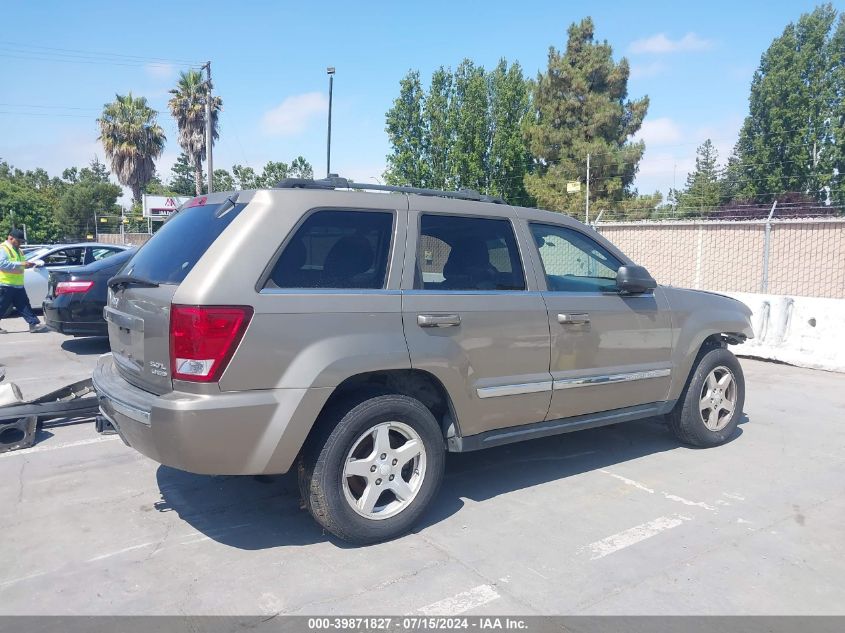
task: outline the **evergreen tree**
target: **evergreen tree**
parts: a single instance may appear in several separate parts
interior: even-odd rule
[[[649,105],[648,96],[634,101],[627,99],[629,68],[626,58],[614,63],[611,46],[606,41],[599,43],[594,40],[594,26],[591,18],[587,18],[569,27],[566,51],[562,54],[552,46],[549,51],[547,72],[538,75],[533,92],[533,110],[526,126],[528,148],[534,160],[534,172],[525,176],[526,188],[542,207],[579,216],[583,215],[585,204],[585,189],[578,194],[566,194],[566,181],[586,180],[586,155],[591,153],[591,178],[590,193],[591,205],[611,209],[633,194],[631,187],[645,148],[643,142],[632,143],[630,139],[640,128]]]
[[[845,37],[841,18],[836,33],[832,33],[837,13],[829,3],[801,16],[796,24],[790,23],[762,56],[759,67],[752,80],[748,116],[743,125],[735,151],[737,160],[730,173],[733,183],[763,203],[787,192],[806,193],[820,200],[827,200],[830,186],[838,187],[835,169],[838,154],[842,154],[842,112],[836,113],[837,103],[841,106],[843,87],[843,44]]]
[[[195,173],[194,167],[186,154],[182,151],[171,169],[172,176],[168,185],[170,190],[176,194],[182,196],[192,196],[196,195]],[[203,173],[201,181],[205,182],[205,176]]]
[[[706,209],[716,208],[723,200],[721,172],[718,166],[718,153],[709,138],[696,151],[695,170],[688,175],[684,189],[680,191],[670,190],[670,200],[680,215],[695,215]]]

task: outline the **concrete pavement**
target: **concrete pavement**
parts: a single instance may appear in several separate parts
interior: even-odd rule
[[[299,505],[294,477],[207,477],[180,472],[148,461],[113,436],[97,437],[91,424],[48,427],[33,449],[0,455],[0,614],[842,614],[845,610],[845,438],[841,431],[845,406],[845,376],[743,359],[748,387],[745,418],[735,439],[719,449],[697,450],[680,446],[663,426],[653,420],[588,431],[447,458],[447,477],[437,501],[415,533],[392,542],[364,548],[352,548],[325,535]],[[29,398],[85,376],[106,348],[102,341],[20,333],[0,339],[0,361]]]

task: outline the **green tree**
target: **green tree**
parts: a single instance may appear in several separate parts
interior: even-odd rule
[[[232,174],[236,185],[236,189],[241,190],[258,188],[257,179],[255,172],[251,167],[235,164],[232,168]]]
[[[172,96],[168,102],[169,110],[176,121],[179,134],[179,144],[193,166],[195,195],[200,195],[203,190],[203,177],[202,164],[206,150],[206,101],[211,98],[211,120],[212,146],[219,137],[218,128],[218,118],[222,105],[222,99],[218,96],[209,97],[211,86],[203,80],[202,72],[195,70],[180,73],[177,87],[169,91]]]
[[[59,179],[51,179],[43,169],[25,172],[14,168],[4,161],[0,161],[0,225],[4,231],[14,227],[19,228],[26,227],[28,240],[33,243],[53,242],[58,238],[57,224],[54,212],[59,203],[59,191],[64,187]]]
[[[386,114],[386,129],[393,152],[387,156],[388,167],[385,176],[388,183],[396,185],[427,186],[427,169],[425,163],[425,134],[422,115],[423,92],[418,71],[410,71],[400,82],[400,95],[394,101],[393,107]]]
[[[313,179],[313,170],[312,166],[305,158],[300,155],[295,158],[291,163],[289,171],[289,176],[298,178]]]
[[[185,152],[181,152],[171,169],[171,177],[168,184],[169,190],[177,195],[184,196],[192,196],[201,194],[203,191],[204,174],[200,165],[200,189],[197,193],[195,170],[190,158]]]
[[[122,193],[121,187],[107,182],[81,181],[67,188],[62,195],[56,217],[58,221],[58,231],[61,237],[67,239],[85,238],[89,233],[93,233],[97,216],[112,215],[120,214],[119,207],[116,202]]]
[[[450,127],[454,132],[454,138],[450,163],[454,185],[459,188],[472,189],[485,192],[489,191],[489,142],[491,134],[488,87],[486,74],[483,68],[475,66],[472,61],[465,59],[458,67],[454,76],[454,94],[449,107]]]
[[[529,110],[530,90],[518,62],[510,66],[504,58],[490,74],[466,58],[454,72],[442,66],[434,70],[427,93],[423,92],[418,71],[410,71],[400,83],[400,95],[386,115],[387,129],[392,148],[385,177],[388,183],[441,189],[472,188],[484,193],[498,195],[515,204],[530,203],[522,181],[529,162],[522,131],[523,120]]]
[[[836,185],[836,160],[842,150],[837,144],[836,125],[843,125],[835,111],[845,86],[842,71],[844,32],[841,18],[835,33],[836,12],[830,4],[824,4],[809,13],[802,14],[797,23],[790,23],[764,53],[752,80],[749,102],[749,115],[745,120],[735,149],[736,160],[729,172],[733,185],[759,201],[771,201],[773,197],[788,192],[806,193],[820,200],[827,200],[829,188]],[[845,137],[839,136],[840,144]]]
[[[270,188],[274,186],[280,181],[289,176],[289,164],[282,162],[268,161],[264,167],[261,175],[256,178],[255,188]]]
[[[99,139],[102,143],[107,157],[110,161],[112,170],[121,184],[132,189],[134,203],[141,203],[141,191],[155,172],[154,161],[161,155],[166,138],[163,129],[157,124],[157,112],[149,106],[145,97],[133,97],[131,92],[127,95],[116,95],[115,101],[105,105],[98,123],[100,131]]]
[[[213,175],[215,191],[231,191],[236,189],[235,181],[231,174],[226,169],[215,169]]]
[[[640,128],[649,106],[648,96],[635,100],[628,99],[629,64],[624,57],[616,64],[609,43],[594,41],[594,22],[589,17],[569,27],[566,51],[562,54],[552,46],[549,51],[547,72],[538,74],[533,91],[533,109],[525,127],[528,148],[534,160],[534,170],[525,177],[526,189],[542,207],[578,216],[583,215],[585,204],[585,187],[577,194],[567,194],[566,181],[585,181],[587,155],[591,153],[591,175],[590,196],[591,206],[611,209],[633,195],[632,184],[645,148],[644,142],[632,143],[631,138]]]
[[[696,151],[695,170],[688,174],[684,189],[680,191],[670,190],[670,201],[679,215],[683,216],[699,214],[702,209],[712,209],[716,207],[724,200],[723,189],[722,172],[718,165],[718,153],[709,138]]]
[[[829,120],[832,130],[832,166],[835,174],[831,184],[831,196],[834,202],[840,205],[845,205],[845,13],[840,13],[838,23],[829,44],[829,79],[833,85],[831,105],[831,116]]]
[[[452,122],[449,116],[449,108],[453,95],[453,74],[442,66],[433,72],[429,89],[423,103],[423,115],[426,141],[425,145],[429,179],[427,184],[430,188],[445,190],[454,188],[450,161],[453,138]]]
[[[490,103],[491,137],[488,162],[489,178],[489,193],[504,197],[509,203],[524,206],[530,205],[531,201],[525,189],[524,180],[530,160],[523,137],[522,126],[529,109],[529,86],[525,80],[519,63],[515,63],[508,68],[506,60],[502,59],[490,76]]]

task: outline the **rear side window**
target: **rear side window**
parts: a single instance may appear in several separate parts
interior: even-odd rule
[[[118,269],[128,261],[136,251],[136,248],[123,251],[117,251],[114,255],[104,259],[100,259],[86,266],[85,271],[89,273],[96,272],[108,269]]]
[[[305,220],[285,247],[274,267],[265,287],[291,289],[323,288],[328,289],[380,289],[385,287],[393,224],[393,214],[389,212],[346,210],[322,210],[314,213]]]
[[[228,200],[222,203],[184,208],[169,218],[165,223],[137,253],[130,263],[125,273],[142,279],[161,284],[178,284],[182,282],[205,252],[244,208],[246,204],[233,204]]]
[[[420,239],[417,257],[417,278],[416,287],[428,290],[524,290],[526,286],[517,244],[511,223],[504,219],[434,215],[422,215],[420,223]]]

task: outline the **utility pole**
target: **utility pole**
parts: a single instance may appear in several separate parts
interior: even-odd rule
[[[331,176],[330,160],[331,154],[331,132],[332,110],[333,82],[333,77],[335,73],[335,67],[327,67],[327,73],[329,76],[329,93],[328,116],[327,147],[327,178]]]
[[[589,216],[590,194],[590,153],[588,153],[587,156],[586,189],[586,205],[585,220],[585,224],[589,225]]]
[[[207,178],[207,191],[209,194],[213,192],[213,181],[212,138],[212,98],[211,91],[212,87],[211,80],[211,70],[210,68],[211,62],[207,61],[203,67],[206,71],[205,119],[205,123]]]

